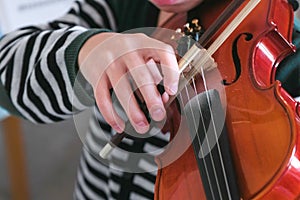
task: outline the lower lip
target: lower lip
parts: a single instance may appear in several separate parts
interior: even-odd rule
[[[159,6],[172,5],[174,5],[176,2],[176,0],[152,0],[152,2]]]

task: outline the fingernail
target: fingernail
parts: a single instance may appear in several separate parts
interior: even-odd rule
[[[149,128],[147,123],[143,121],[140,122],[135,125],[137,125],[136,130],[138,133],[143,134],[147,132]]]
[[[164,112],[163,109],[159,108],[155,109],[151,112],[151,114],[152,118],[157,121],[159,121],[163,120],[164,116]]]
[[[123,132],[123,130],[119,125],[115,124],[113,125],[112,126],[112,127],[116,132],[121,133]]]
[[[143,121],[140,122],[139,122],[136,124],[140,127],[146,127],[147,125],[148,124]]]

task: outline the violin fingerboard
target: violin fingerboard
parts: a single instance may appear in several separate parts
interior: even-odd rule
[[[211,90],[199,94],[195,97],[185,106],[184,111],[187,119],[196,159],[207,199],[227,199],[238,200],[240,199],[240,195],[230,151],[230,147],[225,124],[225,116],[217,90]]]

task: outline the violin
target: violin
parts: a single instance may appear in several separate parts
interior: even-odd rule
[[[207,72],[197,69],[185,83],[194,88],[195,95],[191,97],[181,88],[183,107],[182,112],[187,116],[180,118],[181,113],[176,113],[172,108],[173,127],[171,131],[171,139],[167,149],[160,155],[155,158],[159,168],[155,188],[155,198],[160,200],[171,199],[259,199],[265,200],[300,199],[300,139],[300,106],[281,86],[279,81],[275,80],[276,69],[281,61],[296,50],[292,43],[293,17],[293,9],[287,0],[261,0],[232,32],[212,52],[211,48],[223,33],[239,15],[244,13],[244,9],[255,0],[245,1],[212,1],[204,2],[198,8],[196,14],[202,26],[209,31],[202,35],[199,42],[211,55],[217,64],[216,68]],[[179,21],[165,25],[169,28],[176,24],[176,28],[186,21],[187,16],[174,16]],[[187,65],[200,65],[193,58]],[[182,146],[187,147],[179,150]]]

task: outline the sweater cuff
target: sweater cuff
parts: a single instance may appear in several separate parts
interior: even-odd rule
[[[94,103],[93,93],[92,93],[90,84],[88,83],[79,70],[78,59],[79,52],[83,45],[91,36],[104,32],[111,32],[111,30],[107,29],[90,29],[77,36],[68,46],[66,49],[65,58],[68,74],[75,93],[75,94],[81,102],[85,105],[93,105]]]

